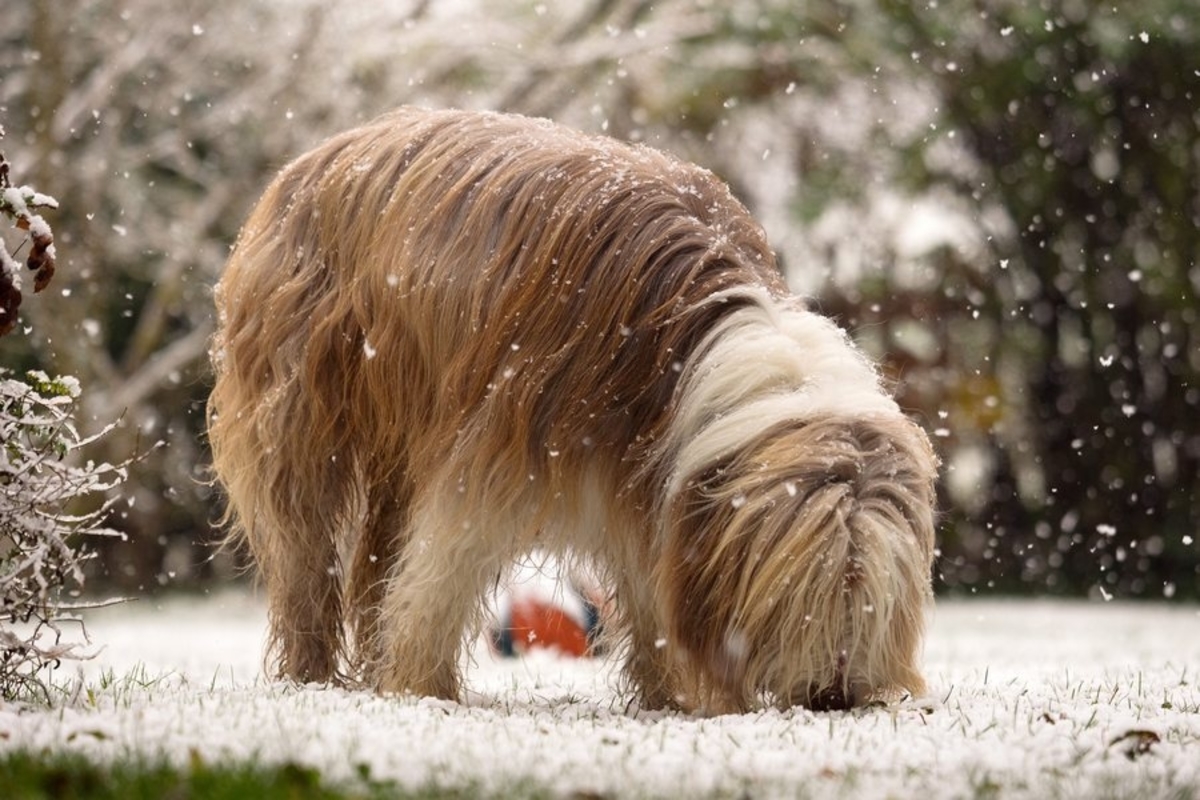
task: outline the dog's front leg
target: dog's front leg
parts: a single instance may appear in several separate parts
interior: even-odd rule
[[[460,687],[460,655],[465,634],[474,625],[482,606],[482,596],[511,554],[511,539],[506,528],[490,519],[487,524],[457,513],[448,513],[436,502],[423,504],[413,515],[411,533],[396,568],[389,580],[378,620],[379,647],[375,648],[378,660],[368,667],[368,679],[379,692],[458,699]]]

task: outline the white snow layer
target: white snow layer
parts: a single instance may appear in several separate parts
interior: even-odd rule
[[[563,795],[638,797],[748,796],[757,797],[1123,797],[1200,796],[1200,611],[1196,606],[1033,601],[958,601],[938,604],[925,651],[931,694],[888,707],[820,714],[798,709],[711,718],[630,710],[616,686],[614,664],[601,660],[568,660],[542,651],[522,660],[502,660],[477,647],[465,704],[271,682],[260,673],[266,616],[260,601],[237,593],[204,600],[142,601],[89,614],[88,633],[101,651],[75,681],[60,673],[58,683],[78,686],[77,698],[49,711],[0,705],[0,749],[75,750],[99,759],[159,754],[183,765],[196,756],[210,762],[256,758],[269,763],[292,761],[320,768],[330,781],[353,781],[364,767],[372,777],[414,787],[432,784],[502,794],[532,785]]]

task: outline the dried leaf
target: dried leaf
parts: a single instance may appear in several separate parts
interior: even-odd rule
[[[1124,754],[1131,760],[1135,760],[1140,757],[1151,753],[1153,747],[1161,742],[1161,737],[1154,731],[1146,729],[1131,729],[1113,740],[1109,746],[1114,747],[1124,742]]]

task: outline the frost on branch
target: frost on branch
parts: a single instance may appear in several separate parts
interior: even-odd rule
[[[112,503],[97,497],[123,481],[126,465],[82,463],[76,452],[106,433],[107,429],[92,437],[81,437],[73,421],[80,390],[75,378],[51,378],[41,372],[28,372],[22,380],[0,366],[0,700],[10,700],[35,694],[49,695],[42,671],[65,658],[80,657],[80,643],[64,635],[63,625],[73,607],[62,595],[82,589],[87,536],[112,534],[102,524]],[[28,187],[15,187],[10,184],[8,163],[0,153],[0,216],[7,217],[24,236],[11,253],[7,240],[0,239],[0,337],[14,329],[22,296],[22,269],[15,258],[28,246],[24,268],[33,273],[33,292],[43,290],[55,272],[54,240],[49,226],[33,209],[57,208],[57,201]]]
[[[72,422],[80,387],[72,378],[49,378],[42,372],[29,372],[22,381],[0,367],[0,699],[9,700],[47,691],[41,672],[64,658],[78,657],[81,644],[65,635],[62,625],[72,608],[62,595],[80,590],[83,582],[82,564],[90,557],[85,540],[90,536],[113,534],[101,525],[113,501],[101,502],[84,511],[71,511],[74,506],[118,485],[125,477],[125,465],[73,463],[72,455],[97,437],[81,437]]]
[[[8,162],[0,152],[0,215],[9,218],[18,230],[25,231],[27,235],[18,247],[18,251],[28,242],[30,246],[25,261],[26,268],[34,274],[33,289],[35,293],[43,290],[55,273],[55,251],[53,235],[49,224],[33,209],[58,207],[57,201],[26,186],[14,188],[10,183]],[[21,287],[21,269],[6,243],[0,241],[0,336],[9,333],[16,324],[17,312],[22,300]],[[4,131],[0,127],[0,138]]]

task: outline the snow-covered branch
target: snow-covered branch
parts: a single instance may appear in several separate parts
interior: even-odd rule
[[[36,213],[37,209],[55,209],[59,206],[54,198],[40,193],[28,186],[12,186],[9,177],[9,163],[0,152],[0,216],[7,217],[17,229],[27,233],[30,246],[28,255],[25,259],[26,267],[34,273],[34,292],[42,291],[53,276],[56,269],[54,239],[50,226],[41,215]],[[22,279],[20,267],[4,241],[0,240],[0,335],[7,334],[15,327],[18,309],[22,300]],[[0,128],[0,137],[3,137],[3,128]]]
[[[102,525],[114,500],[96,502],[79,512],[72,507],[111,490],[125,479],[125,466],[88,462],[77,466],[74,454],[96,438],[79,436],[73,418],[80,391],[78,383],[70,378],[51,379],[43,373],[29,372],[22,381],[0,368],[0,698],[11,699],[46,690],[40,674],[45,667],[65,658],[78,656],[79,642],[64,641],[61,628],[63,592],[77,591],[83,584],[83,563],[91,557],[83,539],[88,536],[113,535]]]

